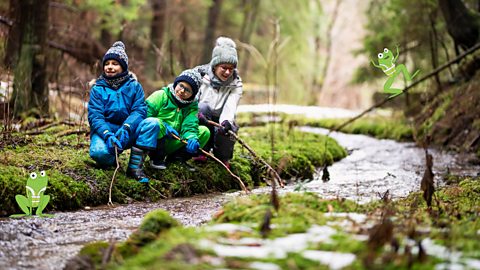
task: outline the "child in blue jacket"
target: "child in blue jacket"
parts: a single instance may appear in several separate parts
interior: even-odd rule
[[[143,89],[141,85],[128,71],[128,57],[125,51],[125,45],[120,41],[116,41],[106,53],[102,60],[103,72],[92,87],[90,93],[90,99],[88,105],[88,119],[91,131],[90,156],[102,167],[107,167],[115,164],[115,146],[119,153],[131,147],[136,138],[135,132],[138,125],[142,120],[146,118],[146,107]]]

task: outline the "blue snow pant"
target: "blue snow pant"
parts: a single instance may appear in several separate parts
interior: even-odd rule
[[[107,167],[115,165],[115,155],[108,152],[106,143],[99,134],[95,133],[91,133],[90,151],[90,155],[97,163],[99,165],[103,167]],[[146,136],[155,136],[158,132],[158,127],[153,124],[149,122],[145,122],[142,127],[139,125],[135,131],[130,134],[129,142],[123,151],[128,149],[135,145],[137,138],[141,132]],[[120,128],[120,125],[116,125],[109,123],[110,131],[114,133]],[[155,148],[156,144],[151,147]]]

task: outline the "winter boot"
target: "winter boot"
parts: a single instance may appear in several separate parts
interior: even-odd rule
[[[190,171],[193,172],[197,171],[196,170],[195,166],[192,165],[186,162],[188,161],[192,158],[192,154],[188,153],[185,148],[186,147],[182,147],[182,148],[173,153],[167,157],[167,162],[179,162]]]
[[[143,150],[136,147],[132,147],[131,149],[131,153],[126,173],[127,176],[136,179],[138,182],[143,183],[148,183],[149,181],[142,168],[144,157],[144,152]]]
[[[162,170],[166,169],[165,158],[166,154],[165,145],[166,140],[164,136],[161,140],[157,140],[157,146],[156,150],[149,153],[150,161],[150,166],[155,169],[159,169]]]

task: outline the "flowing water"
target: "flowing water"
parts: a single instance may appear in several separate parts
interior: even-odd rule
[[[139,203],[117,206],[113,208],[102,207],[72,212],[56,212],[54,218],[11,219],[7,218],[0,219],[0,269],[62,269],[68,259],[74,256],[84,244],[98,240],[115,241],[124,240],[140,223],[146,212],[159,208],[167,210],[185,226],[198,226],[204,223],[226,202],[236,196],[240,196],[240,192],[231,194],[213,194],[165,200],[155,203]],[[330,181],[325,183],[321,181],[321,171],[310,181],[285,187],[281,192],[287,192],[297,190],[315,192],[325,197],[342,197],[362,202],[378,198],[388,190],[390,195],[395,198],[405,196],[410,192],[419,189],[420,182],[424,169],[425,152],[411,143],[400,143],[390,140],[380,140],[361,135],[351,135],[340,133],[334,133],[330,135],[349,151],[349,156],[329,167]],[[432,149],[430,151],[434,159],[434,171],[438,183],[442,176],[447,171],[475,176],[480,170],[479,166],[467,165],[464,158],[453,154]],[[303,127],[302,131],[326,134],[326,129]],[[254,189],[255,193],[268,192],[269,188]]]

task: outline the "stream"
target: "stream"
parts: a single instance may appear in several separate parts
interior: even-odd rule
[[[62,269],[68,259],[72,257],[87,243],[100,240],[111,241],[124,241],[134,229],[138,227],[145,214],[154,209],[161,208],[170,212],[172,216],[187,226],[198,226],[208,221],[223,204],[242,193],[237,192],[226,194],[212,194],[164,200],[154,203],[137,203],[126,205],[119,205],[113,208],[104,207],[94,207],[72,212],[56,212],[54,218],[38,218],[20,219],[0,218],[0,269]],[[388,190],[391,198],[405,197],[411,191],[419,190],[421,178],[425,169],[425,154],[423,149],[417,147],[412,143],[401,143],[390,140],[379,140],[367,136],[334,133],[330,135],[350,152],[347,157],[329,167],[330,182],[322,182],[320,168],[314,179],[285,187],[279,192],[291,192],[295,190],[315,192],[324,197],[340,197],[362,202],[380,198]],[[430,149],[434,159],[434,169],[436,184],[441,186],[441,177],[448,171],[455,174],[476,175],[480,172],[480,167],[468,164],[469,157],[461,156],[452,153]],[[329,131],[319,128],[301,127],[301,131],[325,134]],[[269,192],[270,188],[257,188],[253,193]]]

